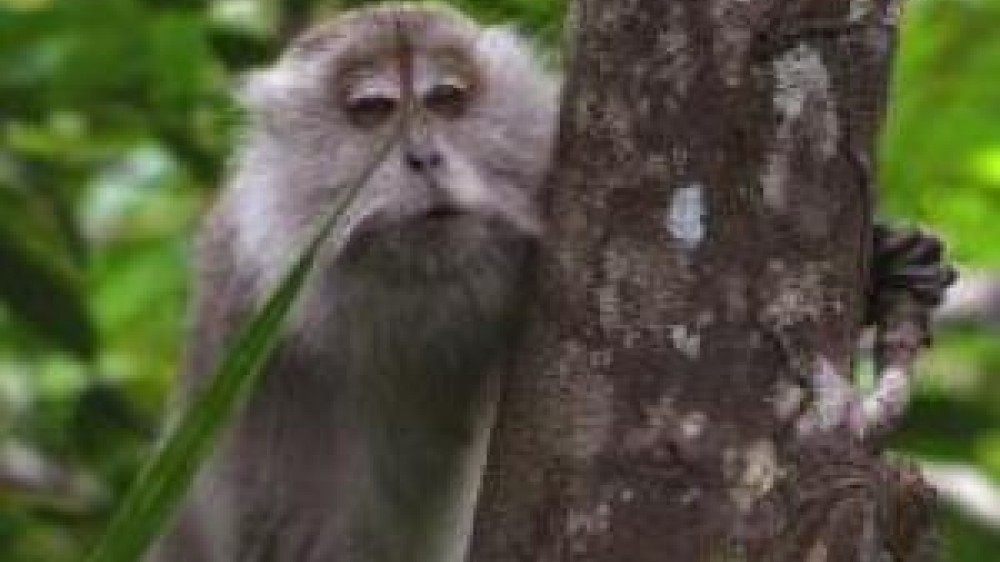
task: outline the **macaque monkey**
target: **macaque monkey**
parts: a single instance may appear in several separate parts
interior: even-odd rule
[[[558,84],[522,39],[508,29],[483,29],[462,15],[438,6],[386,5],[356,10],[312,29],[295,41],[275,66],[250,77],[241,92],[253,120],[227,186],[200,239],[196,321],[182,393],[195,392],[247,316],[262,303],[343,183],[356,177],[400,119],[405,120],[399,137],[346,212],[342,226],[322,251],[259,388],[200,477],[175,526],[156,546],[156,562],[385,562],[458,561],[463,559],[497,390],[493,375],[511,346],[530,293],[535,245],[542,229],[537,195],[549,160],[557,107]]]
[[[200,476],[174,524],[148,559],[157,562],[453,562],[464,561],[498,388],[496,377],[519,333],[519,323],[529,303],[537,242],[543,230],[540,196],[554,135],[560,86],[522,39],[506,28],[482,28],[466,17],[440,6],[396,4],[358,9],[322,24],[297,38],[275,66],[249,77],[241,94],[252,118],[227,188],[208,220],[200,240],[195,326],[181,395],[196,393],[237,331],[281,277],[292,253],[310,235],[317,219],[399,123],[398,137],[346,212],[341,226],[322,251],[258,388]]]

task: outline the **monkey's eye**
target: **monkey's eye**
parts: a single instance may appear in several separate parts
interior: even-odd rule
[[[388,96],[376,95],[355,98],[348,101],[346,110],[350,118],[357,126],[365,128],[372,128],[380,125],[387,121],[395,112],[397,105],[397,100]]]
[[[427,93],[425,97],[425,102],[428,108],[433,112],[446,117],[455,118],[461,116],[467,109],[470,99],[470,93],[468,87],[455,83],[444,83],[433,86]]]

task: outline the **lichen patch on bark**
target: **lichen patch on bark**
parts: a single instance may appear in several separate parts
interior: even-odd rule
[[[705,199],[705,187],[697,183],[691,184],[674,190],[666,221],[666,225],[673,238],[680,242],[686,250],[692,251],[698,248],[705,239],[707,232],[706,222],[708,211]]]
[[[829,359],[819,355],[815,360],[815,364],[808,376],[811,399],[808,412],[799,420],[797,429],[800,435],[813,435],[817,433],[828,433],[842,427],[848,427],[854,429],[860,428],[862,421],[862,413],[858,407],[857,394],[849,378]]]
[[[701,336],[698,332],[690,330],[687,325],[673,325],[668,327],[671,341],[676,349],[683,355],[688,358],[693,360],[698,358],[701,352]]]
[[[804,562],[827,562],[828,558],[828,548],[826,544],[822,542],[816,542],[810,549]]]
[[[771,492],[782,473],[775,444],[771,440],[761,439],[753,442],[744,449],[730,448],[723,452],[724,472],[730,482],[729,493],[731,499],[739,510],[746,512],[753,508],[757,502]]]
[[[791,267],[779,260],[771,260],[768,264],[765,287],[770,293],[766,299],[767,303],[762,312],[766,324],[777,330],[788,329],[799,324],[821,319],[826,314],[842,312],[843,302],[828,292],[825,281],[828,265],[821,262],[808,262],[796,267]]]
[[[680,427],[681,416],[676,410],[673,397],[669,395],[664,395],[655,403],[646,407],[644,421],[641,425],[628,429],[623,442],[624,449],[631,454],[646,452],[669,443]]]
[[[831,90],[831,79],[820,51],[803,43],[787,51],[773,61],[773,73],[775,80],[774,95],[772,100],[777,122],[773,144],[769,149],[760,179],[765,204],[774,210],[787,211],[790,201],[789,189],[794,187],[792,163],[801,147],[811,147],[811,157],[817,161],[824,161],[836,156],[840,138],[840,124]]]
[[[588,510],[570,509],[566,515],[565,530],[566,536],[571,540],[571,548],[578,552],[586,551],[587,537],[604,535],[610,528],[611,524],[612,508],[610,504],[603,502]]]
[[[681,419],[679,427],[681,436],[690,441],[701,437],[706,429],[708,419],[706,414],[702,412],[690,412]]]
[[[773,405],[777,419],[784,421],[790,421],[801,412],[806,398],[806,391],[801,385],[795,384],[787,380],[782,379],[777,382],[777,387],[773,395],[770,400]]]

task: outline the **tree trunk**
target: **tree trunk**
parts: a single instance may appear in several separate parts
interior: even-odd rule
[[[540,303],[501,408],[477,515],[470,560],[474,562],[548,561],[685,562],[713,561],[870,562],[919,560],[928,553],[928,497],[921,480],[912,470],[893,466],[824,414],[823,375],[850,377],[863,311],[871,230],[870,162],[883,111],[896,18],[895,7],[881,0],[579,0],[574,7],[574,38],[551,193],[552,225],[540,280]]]

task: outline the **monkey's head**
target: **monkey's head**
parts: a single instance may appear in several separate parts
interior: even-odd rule
[[[540,232],[539,189],[548,163],[556,110],[557,86],[522,40],[507,29],[482,28],[463,16],[440,6],[400,4],[355,10],[306,32],[294,42],[276,66],[250,76],[243,96],[255,119],[237,173],[236,207],[242,248],[250,254],[287,251],[289,242],[302,235],[304,229],[371,160],[378,148],[391,138],[391,146],[347,213],[336,252],[328,259],[337,270],[407,283],[461,276],[486,266],[517,267]]]

